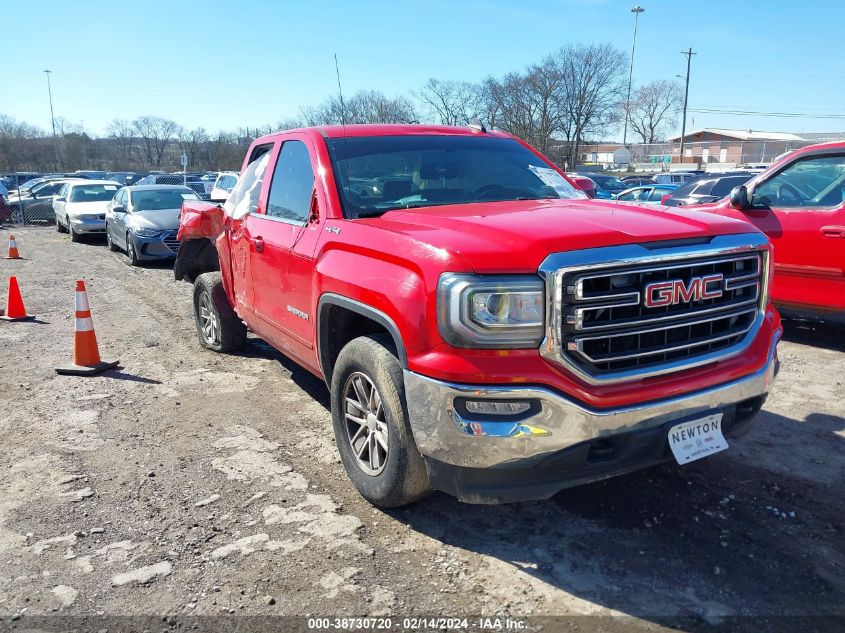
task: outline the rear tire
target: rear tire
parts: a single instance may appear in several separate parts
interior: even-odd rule
[[[195,280],[193,301],[196,327],[200,344],[207,349],[219,352],[228,352],[236,350],[243,346],[246,341],[247,328],[230,305],[223,286],[221,273],[216,271],[199,275]]]
[[[67,228],[62,225],[58,217],[56,217],[56,228],[57,232],[61,233],[65,233],[67,232]]]
[[[355,338],[341,350],[332,373],[331,394],[331,407],[335,437],[339,453],[348,476],[359,493],[373,505],[385,508],[398,507],[413,503],[432,491],[423,459],[416,446],[408,419],[402,368],[395,353],[392,339],[383,334]],[[367,422],[355,422],[356,418]]]

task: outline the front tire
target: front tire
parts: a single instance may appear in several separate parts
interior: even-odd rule
[[[126,243],[127,247],[126,252],[131,266],[139,266],[140,263],[135,246],[130,234],[127,232],[126,239]]]
[[[432,492],[424,462],[415,444],[408,420],[402,368],[396,356],[391,339],[386,336],[374,335],[355,338],[341,350],[333,371],[331,387],[331,406],[335,438],[340,456],[348,476],[359,493],[375,506],[387,508],[405,506]]]
[[[247,331],[246,327],[234,311],[226,295],[220,272],[210,272],[199,275],[196,279],[194,285],[194,312],[199,342],[203,347],[219,352],[229,352],[240,348],[245,344]]]
[[[72,242],[77,243],[81,241],[81,235],[74,230],[72,224],[68,218],[66,218],[67,226],[68,231]]]
[[[106,225],[106,242],[109,250],[116,253],[119,249],[116,244],[112,240],[108,225]]]

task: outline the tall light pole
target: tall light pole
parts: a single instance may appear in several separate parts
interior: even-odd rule
[[[632,76],[637,33],[638,19],[639,14],[646,10],[642,7],[638,5],[629,10],[635,15],[635,23],[634,28],[632,50],[629,72],[629,78],[627,90],[627,95],[625,112],[623,138],[623,146],[626,146],[627,136],[627,130],[629,117],[631,89],[632,85]]]
[[[51,116],[51,120],[53,141],[55,158],[56,168],[57,170],[59,167],[59,154],[57,142],[55,121],[52,98],[50,76],[52,71],[46,68],[43,72],[47,75],[47,79],[49,100]]]
[[[691,47],[686,51],[681,51],[682,54],[687,56],[687,69],[685,81],[685,92],[682,121],[682,127],[680,143],[680,162],[683,163],[684,156],[685,134],[686,121],[688,98],[688,93],[691,61],[691,57],[696,54]]]

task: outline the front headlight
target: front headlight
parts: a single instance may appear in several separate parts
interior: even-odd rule
[[[146,228],[138,228],[133,230],[134,234],[140,237],[156,237],[160,235],[162,231]]]
[[[544,309],[544,284],[537,276],[484,276],[446,273],[439,279],[437,305],[439,331],[444,340],[455,347],[512,349],[538,347],[543,337]]]

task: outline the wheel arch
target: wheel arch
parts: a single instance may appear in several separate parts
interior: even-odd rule
[[[330,386],[334,366],[341,349],[351,340],[359,336],[383,332],[390,336],[393,342],[398,360],[405,370],[408,366],[406,349],[398,327],[391,317],[378,309],[350,298],[334,293],[326,293],[321,296],[318,303],[317,334],[318,359],[325,382]]]

